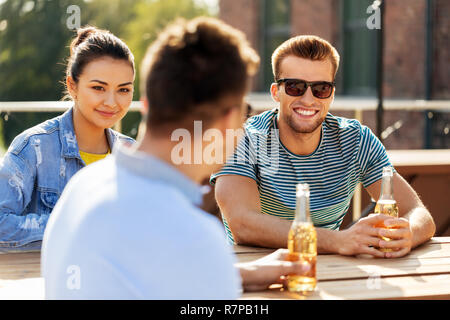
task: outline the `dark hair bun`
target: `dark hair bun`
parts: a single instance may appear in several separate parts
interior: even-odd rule
[[[77,36],[72,41],[70,47],[70,58],[69,56],[66,72],[66,76],[70,76],[76,83],[83,70],[84,66],[96,59],[107,56],[116,59],[128,61],[134,72],[134,58],[131,52],[125,43],[107,30],[99,29],[92,26],[87,26],[77,30]]]
[[[87,39],[90,35],[94,34],[99,31],[97,28],[90,26],[86,27],[77,29],[77,37],[72,40],[70,47],[70,51],[72,55],[73,55],[76,48],[77,47]]]

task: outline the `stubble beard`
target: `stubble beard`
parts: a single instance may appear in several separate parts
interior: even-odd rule
[[[286,122],[293,132],[300,134],[306,134],[315,132],[321,125],[325,119],[325,117],[319,118],[312,123],[310,124],[304,123],[300,124],[293,119],[296,115],[288,115],[284,117],[285,122]]]

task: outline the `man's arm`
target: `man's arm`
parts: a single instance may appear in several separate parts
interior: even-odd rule
[[[236,175],[225,175],[217,178],[215,193],[221,211],[227,221],[236,244],[242,244],[278,248],[286,248],[288,234],[292,221],[282,219],[272,216],[261,214],[259,192],[256,183],[253,179]],[[350,230],[345,232],[330,230],[323,228],[316,228],[318,241],[317,248],[319,253],[336,253],[348,255],[367,253],[381,258],[385,255],[371,246],[379,246],[378,229],[372,226],[385,217],[373,217],[363,219]]]
[[[380,235],[390,238],[395,240],[388,243],[381,243],[388,247],[400,250],[388,255],[390,257],[398,257],[406,254],[413,248],[428,240],[434,235],[436,228],[432,217],[430,213],[423,204],[419,197],[412,187],[396,172],[393,178],[394,196],[399,209],[399,219],[390,219],[386,220],[385,225],[397,229],[384,229],[380,230]],[[365,188],[374,199],[378,199],[381,187],[381,180],[380,180]]]
[[[247,177],[236,175],[225,175],[217,178],[215,189],[215,194],[218,205],[230,228],[235,242],[237,244],[255,245],[264,247],[279,248],[285,248],[287,245],[287,240],[288,234],[292,221],[282,219],[269,215],[261,214],[260,199],[256,181]]]
[[[396,258],[406,255],[413,248],[421,244],[429,239],[434,235],[436,228],[432,217],[430,213],[423,204],[417,194],[409,184],[396,172],[394,175],[394,198],[396,199],[399,209],[399,219],[394,219],[384,215],[376,214],[372,214],[367,217],[361,219],[350,228],[342,231],[335,231],[317,228],[318,240],[318,251],[323,253],[328,251],[332,253],[338,253],[344,255],[354,255],[364,253],[370,254],[376,257]],[[365,188],[374,199],[378,199],[381,188],[381,179]],[[386,225],[395,229],[388,229],[374,228],[381,220]],[[379,247],[395,249],[395,251],[384,253],[376,249]],[[386,241],[379,239],[380,235],[392,239],[391,241]]]

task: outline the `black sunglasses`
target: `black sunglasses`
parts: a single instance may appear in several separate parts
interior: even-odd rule
[[[311,87],[311,90],[314,97],[321,99],[325,99],[330,97],[333,91],[334,85],[335,87],[335,82],[321,81],[317,81],[309,82],[304,80],[298,79],[289,79],[281,79],[277,80],[277,84],[285,83],[285,94],[292,96],[300,96],[304,95],[308,87]]]

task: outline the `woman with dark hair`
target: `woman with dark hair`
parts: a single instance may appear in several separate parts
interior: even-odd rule
[[[133,143],[134,140],[115,131],[110,128],[125,116],[132,101],[135,74],[134,57],[126,44],[110,32],[92,27],[78,29],[77,35],[73,40],[70,47],[70,56],[66,73],[66,83],[67,93],[73,101],[73,106],[62,115],[42,123],[23,132],[14,139],[0,164],[0,247],[12,250],[34,247],[39,248],[49,216],[69,179],[83,167],[107,156],[116,142]]]

